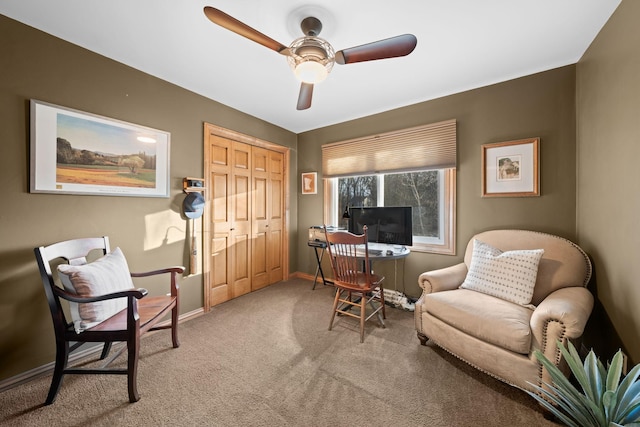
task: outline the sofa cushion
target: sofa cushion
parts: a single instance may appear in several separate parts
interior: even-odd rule
[[[530,351],[532,337],[530,326],[530,321],[533,311],[529,308],[500,299],[486,294],[464,289],[455,290],[432,293],[424,296],[424,310],[441,321],[465,333],[481,340],[511,351],[527,355]]]
[[[487,294],[522,305],[530,304],[534,291],[540,259],[544,253],[543,249],[503,251],[474,238],[473,245],[473,252],[468,273],[460,288],[473,290]]]
[[[82,265],[72,265],[62,264],[58,266],[59,277],[66,290],[84,297],[97,296],[134,288],[134,286],[125,257],[119,247],[110,253],[90,263]],[[70,310],[75,329],[79,333],[107,319],[127,307],[127,298],[117,298],[109,300],[90,303],[70,303]]]

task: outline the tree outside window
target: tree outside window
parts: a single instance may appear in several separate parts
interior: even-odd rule
[[[376,206],[412,206],[413,236],[440,238],[441,222],[441,210],[440,189],[442,184],[440,180],[441,175],[437,170],[425,171],[377,175],[370,175],[342,178],[338,178],[338,206],[339,212],[343,212],[346,207],[363,206],[367,207]]]

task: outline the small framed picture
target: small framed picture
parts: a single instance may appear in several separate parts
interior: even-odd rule
[[[539,137],[520,140],[487,144],[482,145],[482,197],[528,197],[540,195],[539,174]]]
[[[317,194],[317,172],[309,172],[307,173],[302,173],[301,176],[302,194]]]

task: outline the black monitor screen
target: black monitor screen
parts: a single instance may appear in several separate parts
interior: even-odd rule
[[[369,242],[373,242],[408,246],[412,246],[412,214],[411,207],[353,207],[349,209],[349,222],[348,231],[355,234],[363,234],[363,225],[367,225],[367,236]]]

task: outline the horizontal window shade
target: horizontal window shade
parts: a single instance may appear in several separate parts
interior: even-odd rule
[[[323,174],[324,178],[417,170],[456,168],[456,119],[377,135],[322,145]]]

